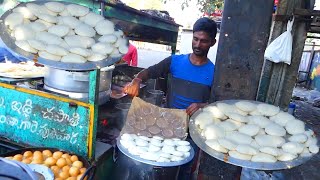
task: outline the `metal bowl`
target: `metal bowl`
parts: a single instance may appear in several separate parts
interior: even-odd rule
[[[40,64],[48,66],[53,68],[67,70],[81,71],[88,70],[92,70],[112,65],[116,62],[120,61],[123,55],[116,57],[109,57],[106,59],[99,61],[95,62],[75,63],[67,63],[54,61],[47,59],[42,58],[37,55],[39,54],[34,54],[23,50],[14,44],[15,41],[10,35],[7,28],[4,23],[4,19],[10,14],[11,14],[13,9],[7,11],[1,16],[0,21],[0,36],[3,41],[8,48],[24,57],[28,59],[33,60]],[[33,1],[29,3],[32,3],[42,5],[46,3],[51,1]],[[24,6],[28,3],[20,3],[16,7]],[[64,4],[75,4],[77,3],[72,3],[59,1]],[[96,35],[95,39],[99,38],[101,36]]]
[[[273,170],[290,169],[296,166],[298,166],[306,162],[312,158],[312,156],[310,157],[303,157],[299,156],[299,157],[291,161],[281,162],[283,161],[278,161],[274,163],[252,162],[253,161],[242,160],[231,157],[226,153],[222,153],[214,150],[208,146],[205,142],[205,137],[201,136],[199,127],[196,125],[194,120],[196,116],[202,112],[202,110],[198,110],[197,112],[193,114],[190,118],[189,127],[189,132],[191,137],[198,147],[205,152],[211,156],[226,163],[248,168],[252,169],[263,170]],[[239,101],[235,100],[226,100],[224,101],[220,101],[210,104],[212,106],[217,104],[218,103],[222,103],[233,104]],[[262,104],[262,102],[253,101],[249,101],[256,104]]]

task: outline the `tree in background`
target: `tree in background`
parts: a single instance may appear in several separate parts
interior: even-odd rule
[[[217,11],[218,10],[223,10],[224,0],[196,0],[198,1],[199,9],[201,12],[211,14]],[[183,0],[182,5],[181,3],[181,8],[184,9],[186,7],[188,7],[189,3],[192,0]],[[168,1],[173,1],[171,0],[163,0],[165,4]]]
[[[136,9],[157,9],[155,10],[163,9],[163,4],[162,0],[124,0],[121,2],[123,2],[127,5]]]

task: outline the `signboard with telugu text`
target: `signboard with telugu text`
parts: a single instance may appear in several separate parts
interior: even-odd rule
[[[71,105],[69,102],[60,101],[45,95],[48,93],[39,93],[43,95],[37,95],[30,93],[4,87],[0,86],[0,136],[19,143],[23,143],[37,147],[45,147],[58,148],[73,152],[84,157],[88,157],[89,151],[88,147],[90,144],[89,140],[90,120],[90,112],[88,106],[82,106],[76,103]]]

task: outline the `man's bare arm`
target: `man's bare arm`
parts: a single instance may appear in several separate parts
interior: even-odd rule
[[[123,90],[125,91],[123,92],[131,96],[138,96],[139,94],[140,85],[142,81],[146,81],[148,78],[148,69],[145,69],[143,70],[137,74],[130,84],[126,85]]]

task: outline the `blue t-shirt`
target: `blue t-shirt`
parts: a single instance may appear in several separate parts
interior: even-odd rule
[[[168,104],[167,104],[169,108],[186,109],[190,104],[194,103],[207,102],[209,98],[210,94],[210,89],[213,83],[214,77],[214,65],[209,59],[206,64],[200,65],[196,65],[192,64],[189,58],[191,54],[187,54],[183,55],[173,55],[167,58],[155,65],[148,68],[148,74],[149,78],[155,79],[161,77],[168,78],[168,74],[171,74],[175,81],[169,85],[171,90],[168,100]],[[193,87],[192,90],[187,88],[190,88]],[[187,83],[191,82],[192,85]]]
[[[206,64],[200,65],[193,65],[190,60],[189,58],[190,54],[186,54],[188,55],[176,55],[172,56],[171,66],[170,67],[170,71],[173,77],[178,78],[185,80],[202,84],[211,87],[213,82],[214,74],[214,65],[209,59]]]

